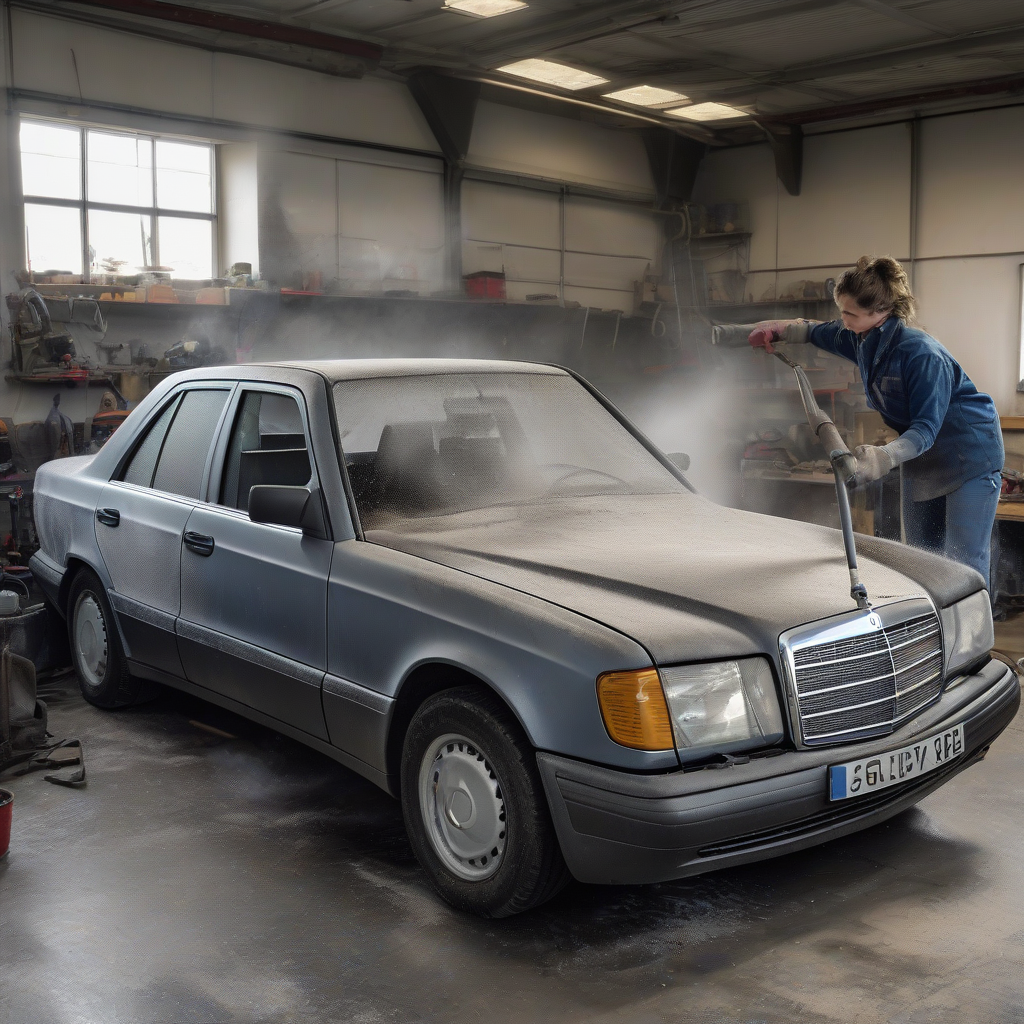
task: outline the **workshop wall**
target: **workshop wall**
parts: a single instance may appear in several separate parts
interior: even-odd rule
[[[543,177],[558,181],[570,181],[632,193],[640,197],[653,197],[654,185],[642,140],[635,133],[614,131],[585,122],[479,101],[467,159],[468,166]]]
[[[634,298],[633,282],[642,278],[648,266],[657,266],[663,241],[656,215],[641,207],[606,200],[468,179],[463,185],[463,263],[466,274],[483,270],[506,273],[506,293],[511,300],[522,300],[531,295],[563,296],[584,306],[625,311],[632,310]]]
[[[910,122],[807,136],[801,196],[791,197],[777,180],[769,146],[741,147],[711,153],[702,165],[694,195],[699,202],[748,200],[752,233],[747,291],[755,301],[783,295],[795,281],[833,278],[864,253],[891,254],[909,265],[920,307],[919,321],[959,359],[978,386],[992,395],[1002,415],[1024,412],[1024,395],[1017,395],[1020,366],[1020,265],[1024,260],[1024,191],[1020,184],[1020,169],[1024,164],[1024,107],[932,117],[921,121],[917,181],[911,177],[912,127]],[[911,240],[912,208],[917,205],[916,239]]]
[[[214,140],[218,146],[218,273],[236,262],[248,262],[265,278],[294,288],[339,285],[348,291],[426,295],[444,288],[442,163],[436,141],[405,84],[383,76],[347,79],[66,20],[52,14],[14,9],[3,85],[14,89],[13,108],[0,117],[0,208],[5,214],[0,239],[0,283],[5,294],[14,290],[24,257],[17,151],[19,113]],[[652,214],[621,200],[647,200],[655,191],[639,137],[581,121],[480,102],[467,165],[470,175],[504,178],[502,183],[466,179],[464,199],[465,270],[504,269],[509,277],[509,297],[563,293],[566,300],[609,310],[633,308],[632,281],[660,256],[659,226]],[[145,335],[157,355],[180,338],[181,324],[172,318],[157,323],[123,314],[110,330],[134,344]],[[18,421],[44,417],[53,396],[0,382],[0,409]],[[75,390],[62,399],[73,419],[80,421],[93,412],[100,395]],[[562,187],[607,192],[606,199],[560,194]]]

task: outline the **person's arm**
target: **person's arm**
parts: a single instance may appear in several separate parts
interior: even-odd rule
[[[910,358],[903,367],[903,374],[912,424],[895,440],[883,446],[860,445],[856,450],[857,468],[856,482],[863,483],[878,479],[901,464],[919,456],[931,448],[946,416],[952,393],[953,380],[949,361],[937,353],[925,352]]]
[[[806,339],[810,343],[823,350],[839,356],[853,362],[857,361],[855,342],[855,335],[844,327],[841,321],[810,322]]]

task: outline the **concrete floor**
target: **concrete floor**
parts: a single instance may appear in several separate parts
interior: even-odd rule
[[[396,803],[349,771],[291,741],[199,701],[167,691],[155,703],[123,713],[98,712],[72,693],[51,709],[54,734],[83,738],[89,775],[83,790],[58,789],[35,775],[2,783],[16,793],[12,850],[0,866],[0,1020],[7,1024],[215,1024],[230,1022],[610,1021],[621,1022],[1024,1022],[1024,715],[1011,725],[987,758],[901,817],[867,832],[776,861],[645,889],[571,886],[546,907],[519,918],[491,923],[457,914],[433,896],[411,854]],[[1000,626],[1000,647],[1024,654],[1024,618]],[[192,724],[204,722],[236,736],[227,740]]]

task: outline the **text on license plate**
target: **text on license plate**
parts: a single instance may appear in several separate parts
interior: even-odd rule
[[[964,725],[960,724],[941,733],[902,748],[859,760],[831,766],[829,770],[830,800],[835,801],[871,793],[923,775],[959,757],[964,752]]]

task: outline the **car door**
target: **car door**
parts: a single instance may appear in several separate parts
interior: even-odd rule
[[[321,739],[327,739],[320,693],[326,669],[327,623],[327,587],[334,541],[307,536],[297,529],[252,522],[247,513],[249,489],[255,484],[318,485],[305,406],[300,390],[253,383],[239,388],[224,426],[206,501],[197,504],[188,517],[182,544],[181,610],[177,628],[180,655],[187,679]]]
[[[197,386],[175,392],[155,414],[113,479],[102,490],[95,524],[97,544],[113,588],[109,596],[126,640],[129,660],[179,677],[183,675],[176,642],[175,623],[180,608],[180,568],[182,536],[186,522],[206,482],[214,436],[231,394],[230,385]]]

